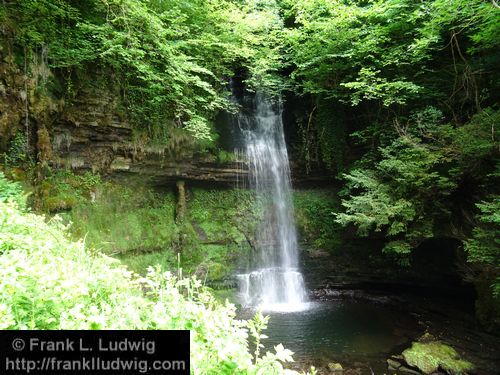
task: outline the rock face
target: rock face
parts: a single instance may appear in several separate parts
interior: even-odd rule
[[[134,130],[128,120],[120,89],[120,83],[116,82],[112,74],[96,70],[76,79],[68,78],[62,73],[50,70],[42,58],[27,61],[24,67],[16,63],[16,57],[8,53],[9,47],[0,43],[0,154],[8,151],[16,134],[21,133],[31,155],[36,155],[39,161],[54,168],[64,168],[76,171],[92,171],[107,175],[138,175],[153,179],[153,183],[174,185],[180,179],[193,183],[228,186],[233,186],[246,179],[247,165],[241,160],[219,162],[215,154],[204,151],[197,151],[189,134],[173,124],[165,124],[168,129],[166,145],[159,147],[147,146],[148,142]],[[323,169],[305,172],[304,167],[291,160],[293,186],[320,185],[332,181]]]
[[[73,82],[62,73],[51,71],[42,59],[28,60],[24,67],[16,63],[16,57],[9,53],[10,48],[0,42],[0,153],[7,152],[17,134],[22,134],[23,142],[28,145],[29,153],[43,159],[37,161],[55,168],[64,168],[76,171],[92,171],[107,175],[137,175],[152,179],[154,183],[174,185],[180,179],[193,183],[211,185],[234,186],[245,180],[248,172],[246,164],[240,160],[219,162],[215,154],[204,151],[196,151],[192,137],[174,124],[165,124],[169,128],[166,145],[159,147],[148,146],[146,140],[135,131],[128,120],[119,84],[109,72],[87,72]],[[297,186],[316,185],[332,181],[322,170],[305,173],[304,167],[291,160],[293,185]]]
[[[188,133],[171,124],[166,145],[161,147],[149,147],[143,138],[134,131],[127,118],[121,100],[119,84],[102,72],[96,72],[94,77],[86,76],[69,92],[51,90],[48,83],[55,82],[60,86],[68,85],[63,79],[52,72],[42,63],[30,62],[25,70],[17,65],[12,55],[2,54],[7,48],[1,47],[0,55],[0,153],[9,151],[16,134],[21,134],[31,154],[37,156],[38,161],[55,168],[63,168],[79,171],[92,171],[107,175],[124,174],[140,175],[151,179],[158,184],[173,184],[180,179],[188,181],[232,186],[245,178],[247,171],[245,163],[236,161],[219,163],[216,156],[208,152],[196,151],[193,140]]]
[[[134,143],[132,129],[125,123],[116,122],[106,123],[96,121],[86,122],[73,122],[65,121],[54,126],[52,133],[52,145],[54,154],[53,165],[59,168],[67,168],[75,170],[89,170],[106,174],[134,174],[152,178],[156,183],[167,184],[174,183],[178,180],[182,180],[230,185],[235,185],[246,177],[246,165],[242,162],[234,162],[218,163],[209,155],[195,154],[178,157],[169,153],[167,148],[153,148],[141,147]]]
[[[191,146],[192,140],[188,135],[173,133],[164,147],[147,147],[136,135],[125,117],[117,113],[117,99],[113,93],[105,90],[81,91],[80,97],[63,110],[61,116],[53,125],[51,135],[54,154],[53,163],[55,167],[62,167],[77,170],[89,170],[106,174],[135,174],[153,178],[156,183],[164,184],[173,183],[180,179],[189,181],[206,182],[231,185],[244,178],[247,172],[245,164],[241,162],[218,163],[213,155],[193,152]]]

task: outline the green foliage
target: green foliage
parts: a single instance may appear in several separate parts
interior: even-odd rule
[[[346,188],[350,191],[355,189],[363,193],[351,196],[348,200],[341,202],[345,209],[345,213],[339,213],[336,215],[338,223],[345,225],[352,223],[358,227],[359,235],[366,236],[370,230],[381,231],[384,227],[388,226],[388,234],[394,235],[406,231],[408,222],[415,218],[416,212],[411,202],[403,199],[399,199],[393,196],[390,187],[380,182],[375,176],[370,174],[368,170],[354,170],[344,176],[347,181]]]
[[[478,215],[479,225],[474,229],[472,238],[465,242],[465,248],[469,255],[469,261],[475,262],[488,263],[499,267],[500,265],[500,197],[495,196],[489,201],[485,201],[475,204],[481,213]]]
[[[340,226],[335,221],[335,217],[333,213],[340,211],[340,203],[336,194],[329,191],[311,190],[299,190],[294,192],[294,203],[296,223],[299,231],[303,240],[316,248],[331,251],[338,247],[340,239]]]
[[[341,83],[340,85],[351,90],[350,96],[352,105],[357,105],[363,100],[373,100],[380,99],[385,106],[389,106],[392,104],[404,104],[419,92],[421,88],[414,83],[400,80],[395,80],[390,82],[385,78],[379,77],[381,71],[366,67],[362,67],[359,72],[354,82]]]
[[[233,162],[237,160],[237,157],[235,153],[234,152],[230,152],[220,149],[217,152],[217,159],[216,159],[218,163],[223,164],[230,162]]]
[[[500,121],[500,110],[496,109],[490,107],[473,116],[469,122],[463,126],[455,128],[445,127],[442,131],[443,136],[447,138],[451,143],[453,156],[458,159],[460,168],[464,174],[471,174],[484,182],[489,179],[494,178],[498,178],[498,173],[490,170],[492,168],[490,165],[498,162],[498,155],[496,154],[498,149],[498,140],[500,136],[500,129],[497,128]]]
[[[496,277],[492,286],[493,296],[498,299],[500,296],[500,276],[498,277]]]
[[[328,168],[341,173],[344,182],[342,212],[335,211],[336,222],[344,226],[356,226],[359,236],[372,236],[385,239],[384,251],[395,256],[401,263],[408,264],[412,250],[426,239],[436,236],[467,238],[470,234],[469,224],[474,205],[497,193],[498,159],[498,106],[500,50],[498,46],[500,25],[500,13],[491,3],[480,0],[436,0],[421,2],[406,0],[331,1],[325,0],[283,0],[282,5],[286,28],[284,39],[287,49],[286,59],[296,93],[311,103],[307,111],[309,118],[300,122],[298,148],[306,164],[320,155]],[[470,261],[478,261],[481,255],[493,259],[499,245],[492,240],[496,233],[491,224],[482,223],[478,217],[479,226],[472,230],[474,240],[467,242]]]
[[[288,35],[293,62],[295,66],[293,76],[304,90],[311,93],[325,93],[329,96],[334,95],[340,98],[347,98],[353,89],[354,93],[350,101],[357,105],[361,99],[382,99],[387,105],[414,93],[417,87],[409,81],[399,67],[407,62],[407,57],[402,53],[403,43],[391,37],[397,32],[404,35],[411,30],[405,13],[415,7],[404,1],[369,2],[366,6],[355,2],[349,3],[323,1],[300,1],[292,8],[295,21],[300,27],[290,31]],[[383,71],[385,76],[377,76]]]
[[[401,105],[418,98],[417,93],[436,97],[443,88],[441,79],[433,80],[429,79],[433,74],[433,59],[448,42],[450,31],[454,39],[460,32],[468,41],[470,55],[487,52],[498,41],[500,16],[493,6],[480,0],[455,0],[451,1],[437,0],[424,3],[405,0],[333,2],[327,0],[283,1],[286,17],[292,21],[295,27],[288,29],[285,39],[289,47],[289,60],[293,67],[292,77],[303,93],[320,94],[356,105],[366,101],[378,101],[384,106]],[[454,61],[455,69],[463,69],[463,58],[460,62]],[[499,59],[497,54],[491,61],[481,61],[490,66]],[[455,51],[456,55],[463,52]]]
[[[238,244],[245,242],[245,233],[254,233],[253,229],[257,223],[257,219],[254,206],[254,197],[252,192],[248,190],[235,190],[231,189],[223,190],[213,190],[191,189],[188,204],[188,214],[191,221],[198,224],[206,236],[208,242],[232,242]]]
[[[26,195],[24,195],[22,187],[20,183],[7,180],[5,177],[3,172],[0,172],[0,201],[5,203],[10,201],[15,202],[20,209],[24,209],[26,206]]]
[[[476,204],[477,208],[479,209],[479,213],[476,217],[478,222],[476,227],[473,229],[471,238],[465,241],[464,247],[468,255],[468,261],[481,264],[490,270],[490,279],[492,292],[497,301],[500,296],[500,203],[500,197],[497,195],[489,197],[489,199]]]
[[[280,47],[277,42],[282,26],[277,7],[272,1],[265,4],[258,1],[239,3],[225,0],[189,1],[146,1],[126,0],[107,2],[96,0],[77,2],[65,0],[24,0],[6,3],[0,17],[0,22],[15,34],[18,46],[24,49],[24,55],[46,51],[49,65],[57,72],[62,72],[68,88],[73,87],[71,72],[92,71],[97,66],[119,84],[123,103],[135,126],[147,134],[151,141],[165,143],[172,129],[181,128],[202,144],[213,141],[212,121],[218,110],[230,107],[225,88],[227,78],[233,76],[236,69],[245,69],[248,73],[248,82],[265,90],[276,91],[281,82],[276,73],[281,66]]]
[[[233,110],[226,91],[227,79],[242,72],[249,90],[261,90],[271,96],[288,87],[311,104],[299,125],[299,152],[308,167],[313,160],[344,174],[343,212],[320,199],[307,202],[299,196],[297,218],[306,238],[315,238],[315,247],[335,247],[336,224],[357,227],[359,236],[377,235],[386,238],[385,251],[407,263],[411,250],[424,240],[439,235],[464,239],[470,261],[493,269],[492,278],[498,278],[498,201],[498,122],[500,11],[487,0],[358,0],[342,1],[320,0],[188,0],[109,1],[23,0],[5,1],[0,10],[1,30],[13,40],[8,49],[25,71],[24,65],[39,55],[48,62],[55,76],[46,84],[68,88],[64,100],[73,101],[90,77],[102,75],[107,79],[91,84],[115,86],[120,95],[117,110],[133,121],[137,144],[161,143],[172,156],[184,156],[195,150],[217,149],[213,120],[219,110]],[[165,198],[123,190],[113,192],[100,184],[49,178],[41,189],[46,211],[73,210],[74,230],[108,253],[156,249],[181,253],[189,272],[208,271],[222,278],[221,265],[241,254],[251,245],[258,209],[234,193],[193,191],[188,198],[188,219],[180,225],[174,222],[174,197]],[[25,143],[20,134],[4,158],[10,164],[27,162]],[[157,256],[142,254],[135,267],[143,271],[148,261],[157,261]],[[231,161],[231,156],[220,151],[217,161]],[[469,227],[475,207],[477,211],[474,229]],[[37,72],[24,71],[31,79]]]
[[[84,238],[89,247],[96,248],[108,255],[117,256],[134,271],[144,275],[150,265],[159,264],[169,269],[177,269],[177,253],[181,253],[181,264],[187,273],[214,280],[223,279],[229,275],[233,265],[238,259],[238,255],[248,253],[249,242],[254,232],[257,221],[253,206],[252,192],[248,191],[188,189],[187,219],[182,223],[177,223],[175,219],[176,199],[173,191],[155,191],[150,187],[139,181],[130,181],[125,185],[118,182],[102,181],[94,174],[76,175],[70,172],[60,171],[51,174],[42,184],[44,197],[43,208],[50,212],[65,210],[63,216],[75,238]]]
[[[465,126],[457,127],[440,123],[441,117],[438,111],[431,107],[410,116],[405,124],[396,124],[397,136],[388,146],[379,148],[377,154],[372,154],[365,162],[366,167],[358,167],[343,176],[346,182],[343,202],[344,212],[336,214],[337,222],[343,225],[353,224],[357,226],[359,235],[366,236],[372,230],[384,233],[388,241],[384,251],[401,255],[406,255],[423,240],[436,235],[435,228],[436,221],[446,219],[452,221],[451,214],[454,208],[450,198],[464,178],[475,178],[480,184],[491,184],[492,177],[485,170],[490,171],[496,150],[496,144],[491,121],[495,121],[498,111],[487,110],[471,119]],[[469,244],[470,248],[479,251],[479,247]],[[480,236],[480,230],[476,229],[476,236]],[[496,252],[492,246],[490,250]]]
[[[114,255],[132,252],[139,257],[141,252],[161,251],[171,247],[177,236],[177,228],[175,224],[175,198],[172,193],[160,194],[151,191],[140,185],[132,185],[128,186],[108,183],[100,186],[95,192],[95,201],[89,199],[80,201],[68,215],[68,220],[72,221],[71,230],[77,237],[85,237],[90,246],[97,248],[109,255]],[[151,259],[158,259],[154,255]],[[170,259],[166,255],[164,259]],[[146,267],[140,267],[143,271]]]
[[[88,278],[88,272],[68,255],[58,262],[62,269],[73,272],[66,274],[54,273],[55,269],[48,270],[39,263],[42,259],[31,262],[16,256],[24,261],[17,268],[26,279],[4,279],[2,287],[9,292],[10,298],[2,298],[3,324],[4,328],[103,328],[140,328],[144,329],[159,328],[167,329],[184,328],[192,328],[194,333],[192,353],[194,371],[211,370],[225,366],[227,361],[234,362],[235,368],[248,362],[248,354],[237,352],[245,348],[243,331],[240,326],[227,320],[235,315],[231,307],[217,307],[211,297],[199,289],[199,284],[185,280],[178,282],[168,274],[151,271],[147,278],[139,281],[149,290],[150,299],[141,296],[139,286],[126,271],[109,263],[104,259],[96,258],[92,263],[92,279]],[[220,318],[214,319],[218,315],[228,322],[222,324],[230,329],[221,336],[221,327],[216,323]],[[216,355],[229,346],[234,349],[220,357]],[[187,290],[188,297],[184,298],[175,288]],[[10,257],[5,256],[3,264],[9,264]],[[77,275],[85,275],[84,279],[78,280]],[[38,266],[45,272],[41,273],[34,267]],[[208,361],[214,355],[219,358]],[[46,277],[51,274],[51,283]]]
[[[178,237],[178,229],[175,223],[175,196],[170,192],[160,194],[148,189],[142,184],[129,181],[128,186],[101,180],[100,176],[89,173],[78,175],[68,171],[52,171],[42,183],[42,208],[48,212],[60,212],[64,219],[69,225],[69,229],[75,238],[83,238],[90,247],[98,249],[105,254],[119,256],[132,270],[145,275],[149,266],[159,264],[167,268],[174,268],[176,264],[175,253],[172,248]]]
[[[283,22],[280,16],[280,9],[276,0],[249,0],[241,3],[243,12],[235,12],[231,15],[227,14],[234,23],[233,33],[236,30],[236,35],[240,35],[240,41],[238,47],[239,58],[244,61],[249,74],[246,80],[249,89],[258,90],[265,93],[269,96],[274,96],[286,88],[286,82],[280,74],[283,67],[283,45],[282,41],[283,35]]]
[[[129,271],[116,260],[95,252],[88,251],[82,241],[72,242],[58,216],[46,222],[44,217],[20,211],[15,205],[1,201],[0,206],[0,265],[2,276],[0,283],[0,328],[7,329],[191,329],[191,369],[194,374],[229,374],[294,373],[283,369],[282,362],[292,361],[291,352],[278,345],[275,353],[268,353],[254,360],[248,349],[248,327],[260,335],[261,325],[235,319],[235,306],[228,303],[220,304],[203,288],[198,280],[177,277],[159,267],[150,267],[146,277],[139,277]]]
[[[248,326],[250,335],[253,337],[254,341],[255,350],[254,355],[256,361],[260,356],[260,350],[265,347],[261,343],[261,339],[269,338],[260,332],[266,329],[269,320],[269,316],[263,316],[261,312],[257,312],[252,320],[250,320]]]
[[[27,147],[27,141],[25,133],[21,132],[17,132],[14,138],[10,142],[8,150],[0,156],[3,161],[4,165],[9,167],[16,166],[22,166],[29,161],[29,157]]]
[[[47,212],[57,212],[71,209],[81,202],[90,199],[96,192],[102,182],[99,175],[88,172],[82,175],[78,175],[66,170],[60,170],[56,171],[49,171],[41,186],[42,207]]]
[[[328,102],[324,102],[318,106],[318,113],[315,119],[314,123],[317,130],[318,140],[321,150],[321,159],[327,168],[333,169],[337,172],[341,172],[346,167],[345,158],[345,154],[347,150],[345,139],[346,139],[346,120],[342,115],[342,109],[338,106],[333,106]]]
[[[345,197],[342,202],[345,212],[336,214],[337,222],[343,225],[352,224],[356,225],[361,236],[367,236],[371,230],[378,232],[383,231],[389,240],[384,251],[402,256],[408,255],[412,247],[416,247],[423,239],[432,237],[434,217],[427,214],[427,209],[432,206],[436,216],[446,211],[446,207],[439,207],[439,200],[449,195],[454,186],[446,175],[439,173],[440,161],[440,155],[432,152],[427,145],[417,142],[413,138],[401,137],[387,147],[379,149],[382,156],[382,160],[375,165],[376,170],[364,169],[355,169],[344,175],[346,183],[343,193]]]
[[[285,370],[280,362],[286,363],[287,362],[293,362],[293,357],[292,359],[293,352],[284,348],[282,344],[280,344],[274,347],[276,353],[272,353],[268,352],[263,356],[260,355],[260,349],[264,348],[264,344],[261,344],[261,340],[269,337],[261,333],[261,332],[267,328],[267,324],[269,320],[269,316],[263,316],[261,312],[257,312],[252,320],[248,320],[248,327],[250,335],[253,339],[255,348],[254,356],[256,365],[260,368],[261,373],[272,374],[281,374]]]
[[[323,164],[329,169],[338,172],[345,168],[345,155],[347,150],[346,139],[346,120],[343,115],[344,112],[341,106],[332,104],[331,101],[319,96],[313,108],[307,115],[297,118],[300,139],[294,146],[298,148],[300,160],[304,163],[307,171],[315,163]]]
[[[231,273],[233,267],[240,258],[244,258],[249,252],[249,248],[257,223],[257,214],[255,210],[253,195],[251,191],[229,189],[209,190],[194,188],[189,190],[186,228],[183,232],[187,237],[183,241],[182,261],[188,264],[187,268],[194,272],[206,274],[210,280],[222,279]],[[222,270],[220,264],[225,266]]]
[[[128,251],[120,254],[117,257],[127,268],[136,273],[141,275],[145,275],[148,273],[148,269],[152,266],[159,266],[163,269],[168,270],[174,270],[177,266],[177,260],[173,250],[170,247],[160,250],[156,248],[151,249],[147,249],[147,251]],[[144,238],[150,242],[152,239]],[[104,248],[107,246],[100,246],[100,248]],[[86,238],[86,243],[90,243],[89,242]]]

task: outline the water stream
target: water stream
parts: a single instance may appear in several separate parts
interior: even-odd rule
[[[264,311],[295,311],[307,309],[308,304],[303,278],[298,266],[297,236],[295,227],[291,192],[290,171],[283,129],[280,103],[275,103],[258,94],[251,101],[251,110],[247,113],[239,112],[238,117],[238,124],[243,134],[244,151],[250,167],[250,187],[255,189],[258,203],[262,211],[262,219],[255,236],[257,252],[252,267],[244,273],[237,275],[240,287],[240,298],[243,305],[258,307]]]

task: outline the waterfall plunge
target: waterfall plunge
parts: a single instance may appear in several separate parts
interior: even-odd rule
[[[307,298],[302,275],[298,268],[297,234],[295,228],[288,157],[284,136],[281,110],[274,107],[271,101],[258,94],[253,101],[253,111],[247,115],[240,113],[238,117],[239,126],[243,133],[246,157],[249,163],[250,173],[250,187],[255,189],[258,201],[264,215],[256,234],[256,245],[258,251],[255,268],[247,273],[238,275],[241,302],[245,306],[254,306],[266,311],[297,311],[307,308]]]

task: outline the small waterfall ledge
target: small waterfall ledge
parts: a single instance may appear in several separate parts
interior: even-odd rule
[[[265,98],[262,94],[257,94],[252,100],[252,110],[244,115],[242,111],[237,115],[238,125],[243,134],[244,152],[249,165],[249,187],[255,189],[257,202],[262,210],[262,220],[257,229],[256,238],[257,250],[252,268],[241,274],[236,275],[239,282],[239,295],[242,306],[253,307],[266,311],[290,312],[304,310],[309,306],[303,278],[298,266],[298,248],[292,200],[289,162],[284,135],[280,104]]]

